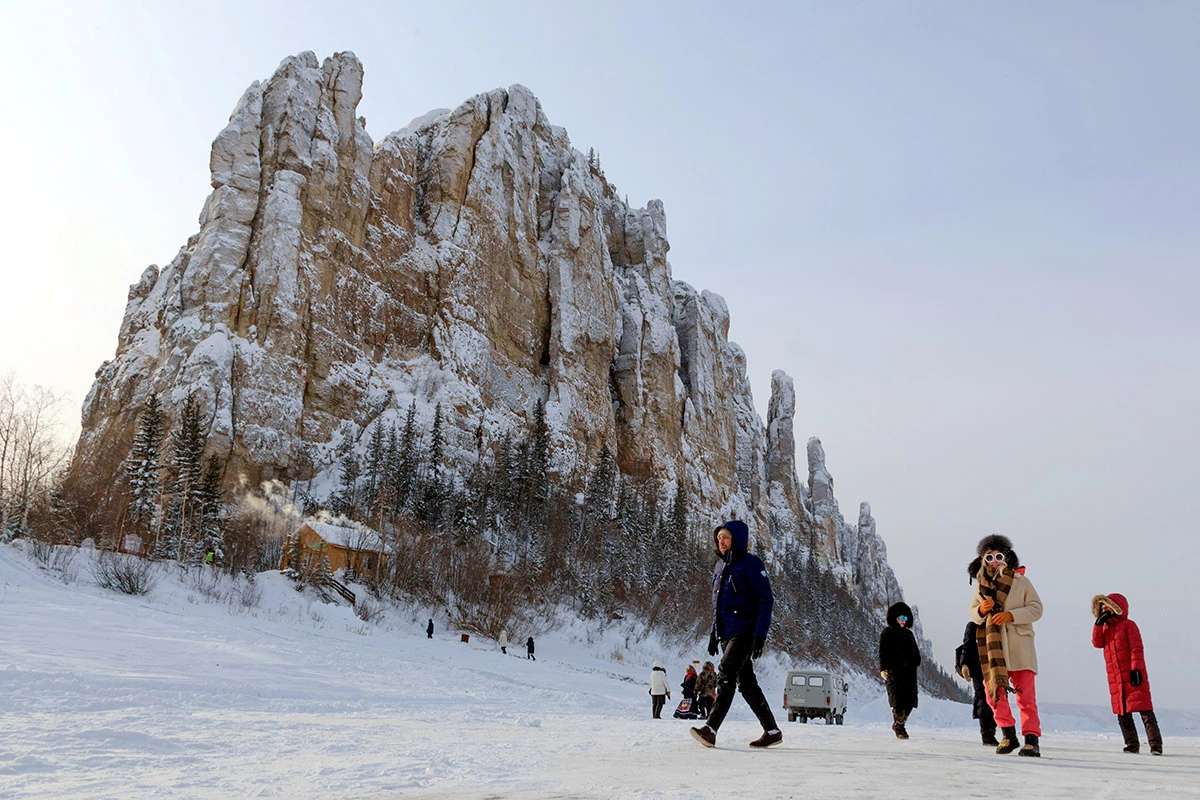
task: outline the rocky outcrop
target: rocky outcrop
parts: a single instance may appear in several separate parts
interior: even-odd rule
[[[755,410],[743,351],[728,339],[730,314],[722,298],[672,279],[664,209],[660,201],[632,209],[521,85],[477,95],[453,110],[431,112],[375,144],[356,115],[364,70],[355,56],[342,52],[323,61],[306,53],[284,60],[271,78],[248,88],[211,148],[211,193],[201,214],[199,231],[165,268],[149,267],[131,289],[115,358],[101,366],[85,405],[75,468],[124,454],[144,398],[156,392],[172,418],[190,393],[199,399],[209,425],[209,449],[223,458],[229,486],[268,479],[305,480],[327,468],[339,443],[361,439],[374,423],[399,422],[412,401],[426,420],[437,402],[445,414],[448,459],[462,465],[485,454],[507,433],[527,430],[536,403],[543,402],[552,437],[553,468],[568,480],[585,475],[602,444],[614,453],[622,474],[680,482],[707,520],[735,513],[751,522],[763,551],[812,547],[846,582],[871,581],[867,596],[881,603],[897,591],[872,521],[849,527],[840,516],[819,440],[808,441],[808,486],[797,478],[794,435],[795,391],[789,376],[775,372],[766,427]]]

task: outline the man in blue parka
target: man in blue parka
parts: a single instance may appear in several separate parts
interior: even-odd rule
[[[731,706],[735,689],[739,690],[763,727],[763,736],[750,743],[750,747],[763,748],[781,743],[782,736],[772,712],[753,671],[753,659],[761,656],[770,624],[773,607],[773,596],[765,567],[758,557],[748,552],[749,530],[743,521],[731,520],[716,529],[714,536],[720,560],[715,564],[713,578],[714,623],[710,633],[709,654],[716,656],[719,643],[723,649],[723,656],[718,667],[717,698],[704,726],[691,728],[691,735],[707,747],[715,746],[717,732]]]

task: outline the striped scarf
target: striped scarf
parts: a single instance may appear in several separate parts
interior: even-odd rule
[[[987,694],[995,701],[999,701],[1002,690],[1015,691],[1009,680],[1008,672],[1003,649],[1000,626],[992,623],[992,616],[1002,611],[1012,586],[1014,573],[1011,567],[1006,566],[999,574],[993,577],[985,567],[981,567],[977,576],[981,596],[986,599],[990,597],[995,601],[995,605],[985,619],[985,624],[978,626],[976,633],[976,641]]]

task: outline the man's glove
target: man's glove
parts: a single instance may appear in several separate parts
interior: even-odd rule
[[[995,602],[993,598],[987,598],[982,601],[978,607],[980,614],[986,614],[990,612],[995,605]]]
[[[999,612],[991,616],[992,625],[1001,625],[1012,622],[1014,618],[1012,614],[1008,612]]]
[[[751,654],[752,659],[759,659],[762,655],[766,641],[765,637],[760,637],[756,636],[754,639]]]
[[[969,667],[965,664],[960,667],[960,673],[965,680],[970,681],[972,680]]]
[[[1143,677],[1140,670],[1135,669],[1130,672],[1130,682],[1133,687],[1139,687],[1143,682]]]
[[[1098,616],[1095,624],[1098,626],[1101,626],[1105,624],[1111,619],[1113,615],[1111,611],[1105,610]]]
[[[711,656],[716,656],[718,652],[718,640],[715,631],[710,633],[707,653]]]

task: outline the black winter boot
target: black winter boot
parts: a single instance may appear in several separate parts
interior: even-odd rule
[[[1117,717],[1125,745],[1123,749],[1124,753],[1136,754],[1140,752],[1140,744],[1132,713],[1118,715]]]
[[[1039,736],[1031,734],[1025,734],[1025,743],[1021,748],[1018,755],[1028,757],[1040,757]]]
[[[893,717],[894,721],[892,729],[898,739],[905,740],[909,738],[905,725],[908,716],[908,712],[900,713],[893,709]]]
[[[997,747],[1000,743],[996,737],[996,728],[991,728],[982,729],[981,734],[982,744],[985,746]]]
[[[1005,727],[1001,729],[1003,737],[996,749],[996,754],[1004,754],[1011,753],[1019,747],[1016,726],[1011,727]]]
[[[1151,754],[1156,755],[1162,755],[1163,749],[1163,742],[1161,734],[1154,711],[1149,711],[1141,712],[1144,725],[1145,726]]]

